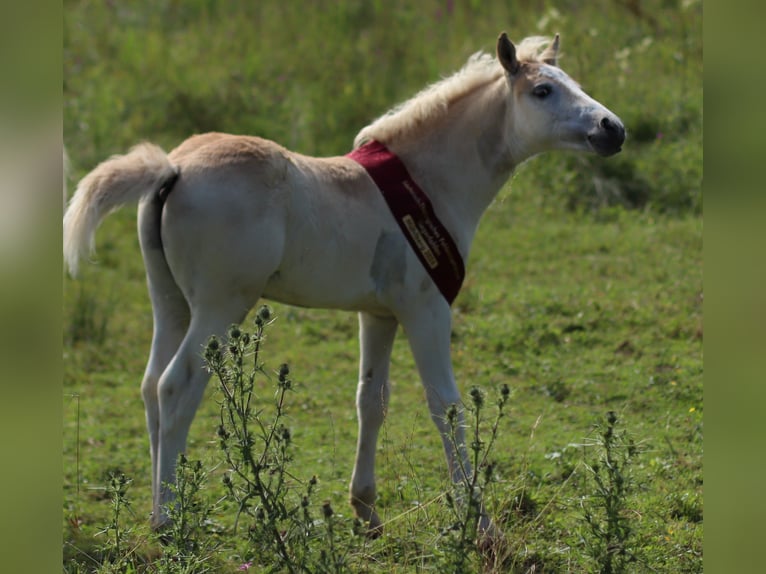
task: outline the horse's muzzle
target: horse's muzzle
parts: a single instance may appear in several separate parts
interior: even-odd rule
[[[587,137],[590,144],[595,152],[604,157],[613,155],[621,151],[621,147],[625,140],[625,129],[622,123],[615,117],[609,117],[605,116],[600,121],[597,127],[589,133]]]

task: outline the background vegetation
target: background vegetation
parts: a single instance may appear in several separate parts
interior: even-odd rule
[[[72,183],[107,156],[146,138],[170,149],[190,134],[212,130],[262,135],[308,155],[345,154],[356,132],[373,118],[432,81],[459,68],[474,50],[491,50],[501,29],[515,40],[534,34],[562,33],[562,67],[625,121],[629,136],[622,153],[608,160],[572,154],[543,155],[522,167],[487,213],[475,244],[464,289],[456,302],[453,354],[460,388],[511,386],[511,396],[493,455],[496,478],[488,504],[509,538],[515,571],[576,572],[596,570],[600,527],[593,522],[601,488],[593,479],[595,446],[609,410],[640,448],[628,460],[632,488],[621,493],[621,517],[631,525],[630,545],[637,557],[629,571],[694,572],[702,571],[702,63],[702,2],[657,0],[535,1],[312,2],[167,0],[155,2],[101,2],[82,0],[64,3],[64,138],[73,166]],[[149,464],[139,385],[151,335],[151,314],[135,232],[135,211],[127,209],[110,218],[99,231],[97,264],[84,267],[80,281],[64,280],[64,552],[67,571],[157,570],[160,547],[148,532]],[[273,305],[276,322],[263,346],[267,365],[290,364],[296,394],[289,420],[295,447],[295,475],[319,477],[318,492],[343,517],[355,437],[356,319],[354,315]],[[440,442],[430,420],[405,340],[399,339],[393,352],[391,405],[380,448],[379,506],[389,530],[384,539],[363,545],[370,571],[430,571],[440,563],[426,551],[438,544],[448,513],[441,496],[448,488]],[[189,457],[203,460],[211,500],[221,495],[221,457],[215,446],[218,409],[213,384],[191,431]],[[224,545],[208,552],[205,569],[233,572],[248,559],[247,537],[231,532],[233,517],[223,514],[207,525]],[[130,477],[130,512],[121,514],[131,561],[119,567],[108,561],[115,476]]]

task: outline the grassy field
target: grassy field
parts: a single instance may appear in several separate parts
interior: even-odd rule
[[[632,529],[625,542],[637,559],[627,572],[701,572],[703,527],[702,264],[702,2],[434,2],[215,2],[196,0],[143,3],[100,3],[81,0],[64,2],[64,136],[76,180],[104,158],[146,138],[169,149],[192,133],[213,130],[263,135],[307,154],[345,154],[357,130],[394,104],[461,65],[477,49],[491,50],[501,29],[517,40],[532,34],[562,33],[562,67],[625,121],[629,135],[622,154],[608,160],[564,154],[539,157],[523,167],[487,212],[475,242],[465,285],[454,306],[453,359],[461,391],[478,385],[492,398],[502,383],[511,386],[510,404],[491,457],[496,474],[487,504],[506,534],[511,552],[501,572],[599,572],[585,510],[598,506],[597,485],[588,467],[597,455],[597,427],[611,410],[637,447],[626,468],[623,517]],[[161,547],[148,530],[150,464],[139,387],[151,336],[151,312],[135,230],[135,210],[125,210],[109,218],[99,232],[97,264],[84,266],[80,280],[64,279],[64,559],[66,572],[178,571],[160,560]],[[275,317],[262,353],[269,367],[289,362],[295,384],[288,413],[295,446],[291,472],[300,477],[319,476],[318,501],[328,500],[349,531],[346,500],[355,440],[356,317],[350,314],[272,305]],[[389,529],[380,541],[357,540],[349,556],[353,571],[404,572],[444,570],[440,555],[449,518],[443,495],[449,488],[442,452],[404,337],[398,338],[393,355],[391,404],[379,447],[379,508]],[[213,502],[222,496],[222,457],[217,447],[218,394],[212,381],[189,438],[189,455],[210,472],[204,495]],[[234,511],[223,506],[211,518],[208,535],[214,542],[198,571],[231,572],[258,557],[241,531],[233,532]],[[114,511],[107,484],[114,470],[131,477],[130,510],[120,518],[128,550],[120,563],[110,552]],[[269,400],[274,391],[264,382],[259,394]]]

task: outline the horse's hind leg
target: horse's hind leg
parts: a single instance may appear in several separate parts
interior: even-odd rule
[[[150,450],[152,469],[152,490],[154,506],[158,503],[160,489],[158,469],[158,459],[160,419],[158,384],[161,376],[178,350],[187,330],[189,322],[189,310],[184,299],[157,299],[153,293],[152,298],[154,305],[154,330],[150,355],[146,368],[141,386],[141,390],[145,408],[146,421],[150,442]]]
[[[169,485],[174,483],[177,458],[185,449],[188,434],[192,421],[202,399],[205,388],[210,376],[204,367],[203,348],[212,334],[223,338],[231,324],[241,323],[250,307],[249,303],[232,297],[224,302],[211,303],[204,307],[193,308],[190,326],[178,350],[160,379],[158,386],[159,412],[159,437],[157,478],[159,485],[159,494],[154,503],[154,515],[152,523],[156,529],[168,521],[163,507],[173,499]]]
[[[364,313],[359,313],[361,355],[358,387],[356,399],[359,431],[355,463],[350,486],[350,501],[358,517],[369,524],[370,535],[378,535],[381,530],[381,522],[374,508],[376,494],[375,477],[375,455],[378,433],[386,413],[389,394],[388,378],[390,357],[398,322],[392,318],[383,318]]]
[[[155,510],[159,499],[158,459],[160,417],[159,408],[158,383],[161,376],[176,353],[189,327],[190,311],[185,298],[168,268],[160,236],[160,221],[162,210],[162,204],[159,198],[150,198],[140,204],[138,221],[140,242],[147,275],[147,281],[153,312],[153,334],[150,354],[141,386],[142,397],[144,402],[147,428],[149,436],[152,471],[152,484],[153,506]]]

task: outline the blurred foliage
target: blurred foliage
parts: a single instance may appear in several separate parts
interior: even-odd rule
[[[317,0],[310,2],[179,0],[131,2],[68,0],[64,11],[64,138],[78,176],[109,155],[148,138],[170,149],[194,132],[217,131],[261,135],[303,153],[326,156],[348,152],[355,134],[374,118],[428,84],[456,70],[477,50],[492,51],[499,31],[506,30],[515,41],[534,34],[562,33],[562,67],[625,121],[629,136],[622,154],[612,159],[558,154],[531,162],[516,179],[516,187],[532,190],[545,201],[587,211],[611,204],[673,213],[702,211],[702,2],[695,0],[598,0],[590,3],[524,1],[346,1]]]

